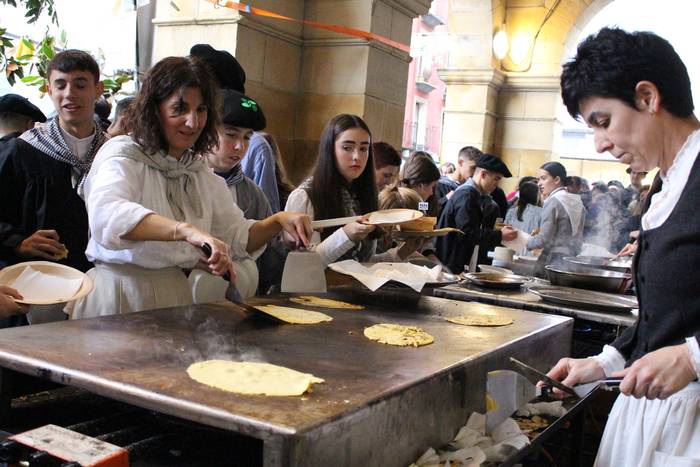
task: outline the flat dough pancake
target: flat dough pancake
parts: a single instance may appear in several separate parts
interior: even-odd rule
[[[258,305],[255,308],[280,320],[292,324],[315,324],[323,322],[332,321],[333,318],[323,313],[302,309],[273,305]]]
[[[512,324],[515,321],[511,318],[501,316],[489,315],[474,315],[470,316],[466,316],[446,317],[445,320],[457,324],[473,326],[483,326],[492,327],[503,326]]]
[[[377,341],[384,344],[400,346],[412,346],[416,347],[430,344],[434,342],[434,338],[430,335],[421,329],[416,327],[393,324],[378,324],[364,329],[364,334],[368,339]]]
[[[300,296],[288,299],[293,302],[304,305],[338,309],[349,309],[360,310],[364,309],[364,306],[358,305],[336,300],[323,298],[312,296]]]
[[[240,394],[278,396],[298,396],[311,389],[311,384],[321,383],[325,381],[307,373],[303,373],[284,367],[266,363],[244,362],[221,360],[209,360],[195,363],[189,366],[187,370],[188,376],[198,382],[219,389]]]

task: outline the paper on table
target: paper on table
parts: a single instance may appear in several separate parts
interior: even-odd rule
[[[527,244],[531,236],[529,234],[518,229],[517,229],[517,237],[513,240],[502,240],[503,245],[515,251],[519,255],[524,255],[527,251]]]
[[[375,291],[390,280],[396,281],[407,285],[419,293],[427,282],[435,282],[439,281],[441,273],[441,265],[429,268],[408,263],[377,263],[367,267],[354,260],[345,260],[340,262],[334,263],[328,266],[334,271],[352,276],[372,291]]]
[[[67,301],[74,297],[82,285],[83,278],[71,279],[54,274],[47,274],[28,265],[10,286],[14,288],[23,296],[25,301]]]

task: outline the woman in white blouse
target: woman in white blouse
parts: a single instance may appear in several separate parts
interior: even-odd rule
[[[306,243],[311,229],[308,216],[294,213],[281,213],[259,221],[245,220],[240,209],[233,204],[225,182],[208,168],[202,156],[217,145],[216,125],[220,122],[217,108],[218,86],[211,81],[211,74],[204,64],[191,57],[169,57],[160,61],[151,69],[127,115],[126,135],[113,138],[104,145],[96,157],[85,184],[85,192],[91,236],[85,255],[96,265],[89,273],[96,285],[92,294],[66,307],[72,318],[80,318],[191,304],[193,300],[193,291],[183,270],[203,270],[215,276],[229,276],[232,283],[236,282],[236,268],[256,267],[251,256],[262,250],[268,241],[283,229],[297,241]],[[205,255],[202,248],[207,243],[211,249],[211,255]],[[237,259],[235,267],[231,256]]]
[[[360,117],[348,114],[340,114],[326,124],[320,139],[318,159],[312,176],[290,194],[284,210],[305,212],[313,219],[319,220],[367,214],[377,210],[378,202],[374,174],[370,129]],[[321,257],[325,266],[337,260],[354,259],[362,262],[373,261],[401,261],[416,250],[403,248],[400,252],[395,248],[379,255],[375,255],[377,233],[374,226],[355,221],[337,229],[329,228],[320,232],[314,232],[311,241],[313,248]]]
[[[650,205],[643,218],[633,270],[639,304],[639,319],[598,355],[587,359],[563,359],[548,373],[568,386],[595,381],[605,377],[623,377],[619,395],[608,419],[596,462],[596,466],[700,466],[700,346],[700,303],[696,272],[700,263],[700,217],[697,213],[700,200],[700,123],[695,116],[689,77],[685,66],[671,44],[653,33],[605,28],[581,42],[575,59],[564,65],[561,82],[563,100],[573,118],[580,117],[592,129],[597,152],[609,153],[635,171],[649,171],[658,167],[662,184],[650,192]]]

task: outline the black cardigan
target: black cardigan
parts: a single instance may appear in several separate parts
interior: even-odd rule
[[[626,359],[628,365],[648,353],[666,346],[681,344],[690,336],[700,340],[700,291],[698,273],[700,266],[700,155],[694,164],[682,195],[667,220],[657,228],[641,232],[635,259],[634,275],[639,303],[639,317],[635,325],[629,328],[612,344]],[[655,183],[647,199],[660,190],[660,183]]]

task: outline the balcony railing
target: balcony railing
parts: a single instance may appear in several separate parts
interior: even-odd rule
[[[415,151],[425,151],[433,154],[437,154],[439,150],[440,136],[440,126],[426,125],[422,127],[424,131],[419,131],[421,127],[418,122],[412,121],[404,121],[403,143],[403,147]]]

